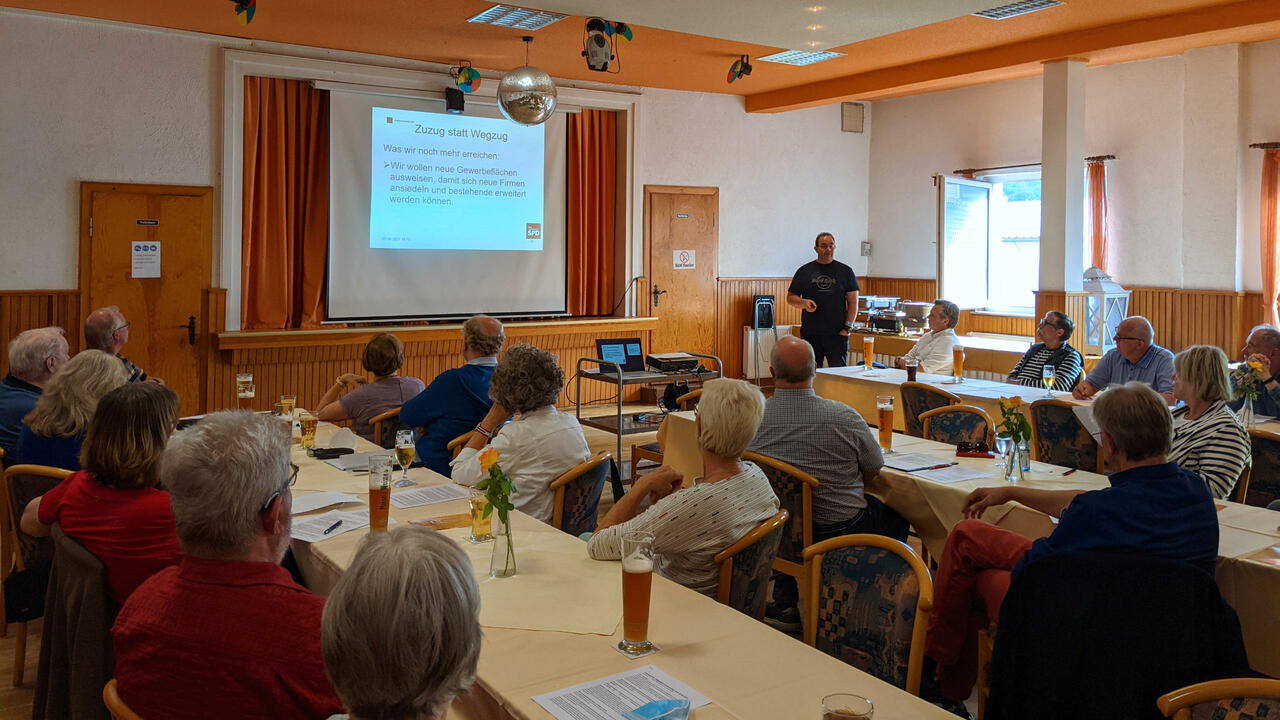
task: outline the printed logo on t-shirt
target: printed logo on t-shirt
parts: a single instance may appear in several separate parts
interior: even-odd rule
[[[829,292],[836,284],[836,278],[823,274],[816,274],[812,276],[811,281],[815,286],[819,292]]]

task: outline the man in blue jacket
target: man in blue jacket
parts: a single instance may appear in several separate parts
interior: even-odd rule
[[[4,453],[4,467],[14,464],[17,441],[23,418],[34,408],[44,386],[61,365],[69,359],[68,344],[60,327],[47,327],[23,331],[8,344],[9,373],[0,383],[0,448]]]
[[[486,415],[492,403],[488,394],[489,384],[505,340],[502,322],[486,315],[476,315],[466,321],[462,327],[464,365],[441,373],[420,393],[403,404],[399,418],[402,424],[423,429],[416,444],[416,455],[429,468],[449,478],[451,454],[447,447],[450,440],[474,428]]]

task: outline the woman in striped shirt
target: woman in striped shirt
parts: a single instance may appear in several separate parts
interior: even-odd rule
[[[1243,470],[1251,462],[1249,437],[1247,431],[1225,403],[1231,394],[1227,357],[1220,348],[1197,344],[1175,355],[1174,397],[1186,404],[1173,411],[1174,423],[1172,446],[1168,459],[1184,469],[1199,473],[1216,499],[1229,496]]]
[[[1008,375],[1007,382],[1034,387],[1043,387],[1042,370],[1046,364],[1055,368],[1053,390],[1070,391],[1082,377],[1083,361],[1081,353],[1067,342],[1073,333],[1075,324],[1067,314],[1050,310],[1039,323],[1036,333],[1039,342],[1032,345]]]

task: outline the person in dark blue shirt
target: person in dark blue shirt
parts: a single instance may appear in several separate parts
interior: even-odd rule
[[[402,424],[423,429],[416,443],[416,455],[426,467],[449,478],[452,455],[446,446],[450,440],[474,428],[486,415],[492,403],[488,393],[490,380],[498,363],[498,356],[505,341],[503,326],[497,319],[484,315],[476,315],[463,324],[463,357],[466,362],[463,366],[441,373],[420,393],[403,404],[399,418]]]
[[[45,385],[60,366],[69,359],[68,345],[61,328],[48,327],[23,331],[10,342],[8,348],[9,373],[0,383],[0,450],[4,451],[4,467],[14,464],[19,433],[22,426],[22,420],[34,407]]]
[[[963,651],[976,647],[976,633],[996,618],[1012,577],[1029,564],[1048,556],[1085,551],[1112,551],[1181,560],[1212,574],[1216,563],[1218,543],[1217,512],[1204,479],[1168,461],[1173,421],[1163,398],[1143,382],[1129,382],[1099,395],[1093,406],[1093,415],[1101,431],[1100,446],[1112,470],[1109,488],[1098,490],[1043,490],[1012,486],[975,489],[966,499],[962,511],[968,519],[958,523],[949,536],[935,578],[935,600],[925,653],[936,662],[939,690],[946,699],[962,701],[969,696],[976,677],[976,654]],[[977,519],[986,509],[1014,501],[1060,519],[1051,535],[1034,541]]]
[[[812,345],[819,367],[825,360],[828,367],[842,367],[846,365],[849,339],[858,307],[859,285],[852,267],[834,259],[835,239],[830,232],[821,232],[815,240],[816,259],[800,267],[794,275],[787,292],[786,303],[802,310],[801,337]]]

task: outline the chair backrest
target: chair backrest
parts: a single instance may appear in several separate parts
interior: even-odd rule
[[[732,545],[713,557],[719,568],[718,601],[756,619],[763,619],[767,590],[788,514],[787,510],[782,510],[748,533]]]
[[[680,411],[688,411],[693,409],[697,404],[703,391],[700,387],[680,396],[676,400],[676,404]]]
[[[1244,466],[1239,477],[1228,498],[1231,502],[1245,503],[1251,481],[1251,462]]]
[[[905,430],[907,434],[917,437],[925,438],[921,415],[929,410],[950,405],[958,405],[962,403],[960,396],[941,390],[927,384],[916,382],[904,382],[899,386],[902,399],[902,411]]]
[[[1248,677],[1223,679],[1197,683],[1165,694],[1157,700],[1157,706],[1164,715],[1179,720],[1192,720],[1193,712],[1200,717],[1242,720],[1246,718],[1271,718],[1280,717],[1280,680],[1272,678],[1260,678]]]
[[[63,533],[59,524],[54,524],[51,535],[56,550],[45,606],[35,698],[36,717],[85,719],[106,717],[106,710],[98,701],[104,685],[115,674],[110,630],[118,610],[108,591],[106,566],[78,542]]]
[[[470,430],[450,440],[446,447],[451,453],[455,459],[469,441],[475,431]]]
[[[1250,427],[1252,465],[1249,484],[1244,502],[1251,505],[1264,507],[1273,501],[1280,499],[1280,434]]]
[[[963,442],[975,443],[982,442],[991,448],[994,444],[994,424],[988,414],[981,408],[969,405],[952,405],[927,411],[920,416],[924,429],[924,438],[953,445]]]
[[[805,549],[804,555],[808,584],[805,640],[811,646],[913,694],[919,695],[926,632],[933,605],[933,587],[929,571],[917,554],[907,544],[881,535],[855,534],[832,538]]]
[[[119,696],[116,678],[112,678],[105,685],[102,692],[103,701],[113,720],[143,720],[140,716],[129,708]]]
[[[1098,444],[1079,421],[1072,409],[1073,405],[1061,400],[1041,399],[1030,404],[1030,422],[1033,432],[1033,459],[1051,464],[1093,472],[1102,472],[1102,457]]]
[[[52,539],[32,537],[21,531],[19,524],[22,514],[29,502],[51,490],[72,473],[68,470],[39,465],[22,464],[12,466],[4,472],[4,492],[0,494],[6,504],[7,523],[10,534],[9,545],[16,553],[16,569],[21,570],[52,561],[54,552]],[[5,564],[3,573],[8,575],[7,558]]]
[[[1088,718],[1159,719],[1156,700],[1170,689],[1208,680],[1249,675],[1250,671],[1237,615],[1225,602],[1212,576],[1187,562],[1151,556],[1099,551],[1050,555],[1028,564],[1014,577],[1001,609],[990,669],[990,690],[986,720],[1035,718],[1045,720]]]
[[[565,472],[552,481],[549,487],[555,493],[553,511],[552,525],[572,535],[577,536],[595,529],[599,501],[604,484],[612,466],[612,452],[602,451],[596,455]]]
[[[789,464],[768,456],[749,451],[743,453],[743,459],[755,464],[764,472],[780,502],[780,507],[789,513],[780,541],[775,566],[780,570],[797,577],[803,573],[803,550],[813,543],[812,510],[812,493],[818,486],[818,480],[811,475]]]
[[[399,416],[402,408],[396,407],[372,417],[369,422],[373,431],[374,443],[386,449],[394,448],[396,431],[400,429]]]

